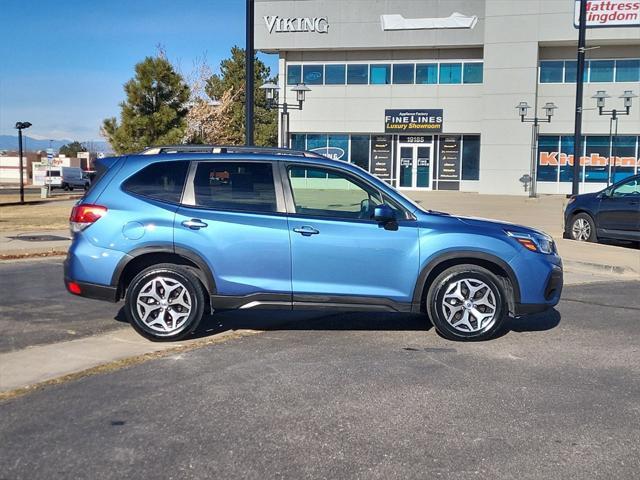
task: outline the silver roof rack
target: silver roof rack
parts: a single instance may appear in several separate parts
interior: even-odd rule
[[[300,156],[314,158],[325,158],[317,153],[309,151],[269,147],[245,146],[209,145],[198,145],[184,144],[182,145],[175,145],[152,147],[146,149],[139,153],[142,155],[173,154],[178,153],[208,153],[215,154],[238,153],[245,153]]]

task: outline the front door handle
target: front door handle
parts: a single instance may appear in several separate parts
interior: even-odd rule
[[[192,219],[190,220],[186,220],[182,222],[182,225],[189,228],[189,229],[196,230],[203,228],[205,228],[209,225],[207,223],[203,222],[199,219]]]
[[[294,228],[294,232],[302,234],[304,236],[309,236],[321,233],[316,229],[310,226],[303,226],[298,228]]]

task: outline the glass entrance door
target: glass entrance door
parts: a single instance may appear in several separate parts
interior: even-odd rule
[[[432,163],[431,158],[432,146],[409,144],[399,144],[398,153],[399,151],[398,166],[398,185],[402,188],[422,188],[427,189],[431,188],[431,167]]]

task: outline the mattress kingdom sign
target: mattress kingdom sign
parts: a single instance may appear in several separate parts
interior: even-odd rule
[[[389,109],[385,111],[385,133],[397,133],[401,134],[408,133],[436,133],[442,131],[443,121],[443,109],[437,109],[411,110]]]

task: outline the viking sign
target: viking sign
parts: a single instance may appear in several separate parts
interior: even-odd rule
[[[394,109],[392,110],[385,110],[385,133],[414,133],[441,132],[443,123],[443,109],[405,110]]]
[[[303,32],[328,33],[329,23],[327,17],[308,17],[288,18],[276,16],[264,16],[265,25],[269,33],[290,33]]]

